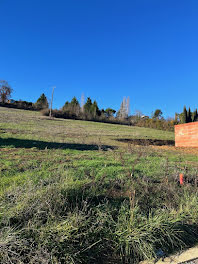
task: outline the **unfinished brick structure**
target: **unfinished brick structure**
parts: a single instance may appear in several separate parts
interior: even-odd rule
[[[175,127],[175,146],[178,147],[198,147],[198,122],[193,122],[184,124],[176,125]]]

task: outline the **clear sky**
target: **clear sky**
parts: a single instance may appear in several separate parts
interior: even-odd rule
[[[181,112],[184,105],[189,106],[193,109],[198,106],[198,0],[192,0],[0,0],[0,79],[6,79],[14,90],[13,99],[21,99],[29,101],[35,101],[44,92],[50,99],[52,86],[56,86],[54,97],[54,107],[60,107],[75,95],[80,101],[81,93],[97,100],[100,108],[112,107],[117,111],[124,96],[130,96],[131,106],[131,114],[137,109],[148,115],[157,108],[161,108],[165,116],[173,116],[175,112]]]

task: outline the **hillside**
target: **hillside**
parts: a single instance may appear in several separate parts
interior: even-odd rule
[[[0,108],[0,229],[0,263],[137,263],[141,260],[155,257],[161,249],[165,254],[197,243],[198,197],[197,177],[198,173],[198,156],[196,151],[178,149],[174,148],[174,133],[145,128],[82,121],[55,119],[51,120],[42,116],[37,112]],[[185,173],[186,181],[185,186],[179,186],[178,181],[180,172]]]

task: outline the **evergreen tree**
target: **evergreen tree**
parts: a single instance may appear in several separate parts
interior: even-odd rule
[[[67,112],[68,112],[68,114],[76,116],[78,116],[80,112],[80,105],[76,97],[72,97],[74,98],[71,101],[71,102],[66,101],[66,102],[63,107],[62,109]]]
[[[35,105],[37,108],[42,109],[48,108],[49,106],[47,98],[43,92],[36,102]]]
[[[191,116],[192,122],[194,122],[196,118],[196,113],[194,112],[196,111],[192,112]]]
[[[70,104],[71,110],[70,108],[71,113],[77,116],[79,115],[80,111],[80,105],[76,97],[73,97],[73,98]]]
[[[84,106],[84,112],[87,116],[88,114],[90,118],[92,107],[92,101],[90,97],[88,97],[86,102]]]
[[[189,108],[187,115],[187,122],[192,122],[192,115],[190,107]]]
[[[184,106],[183,113],[183,123],[187,123],[188,122],[187,113],[186,106]]]
[[[78,101],[76,97],[73,97],[73,98],[70,104],[72,105],[70,106],[80,106]]]
[[[64,110],[68,110],[69,105],[70,105],[69,101],[66,101],[63,107],[61,108]]]
[[[94,118],[95,118],[100,115],[100,110],[99,109],[96,101],[94,101],[91,107],[91,113],[93,117]]]
[[[195,113],[195,120],[193,121],[198,121],[198,113],[196,108]]]

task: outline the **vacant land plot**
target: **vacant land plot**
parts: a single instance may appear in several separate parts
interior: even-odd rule
[[[137,263],[141,260],[147,259],[170,253],[192,245],[198,242],[198,184],[197,180],[198,170],[198,151],[190,149],[175,149],[174,144],[174,133],[144,128],[80,121],[55,119],[51,120],[43,117],[37,112],[0,108],[0,263]],[[180,172],[185,174],[185,186],[180,186],[178,182]]]

